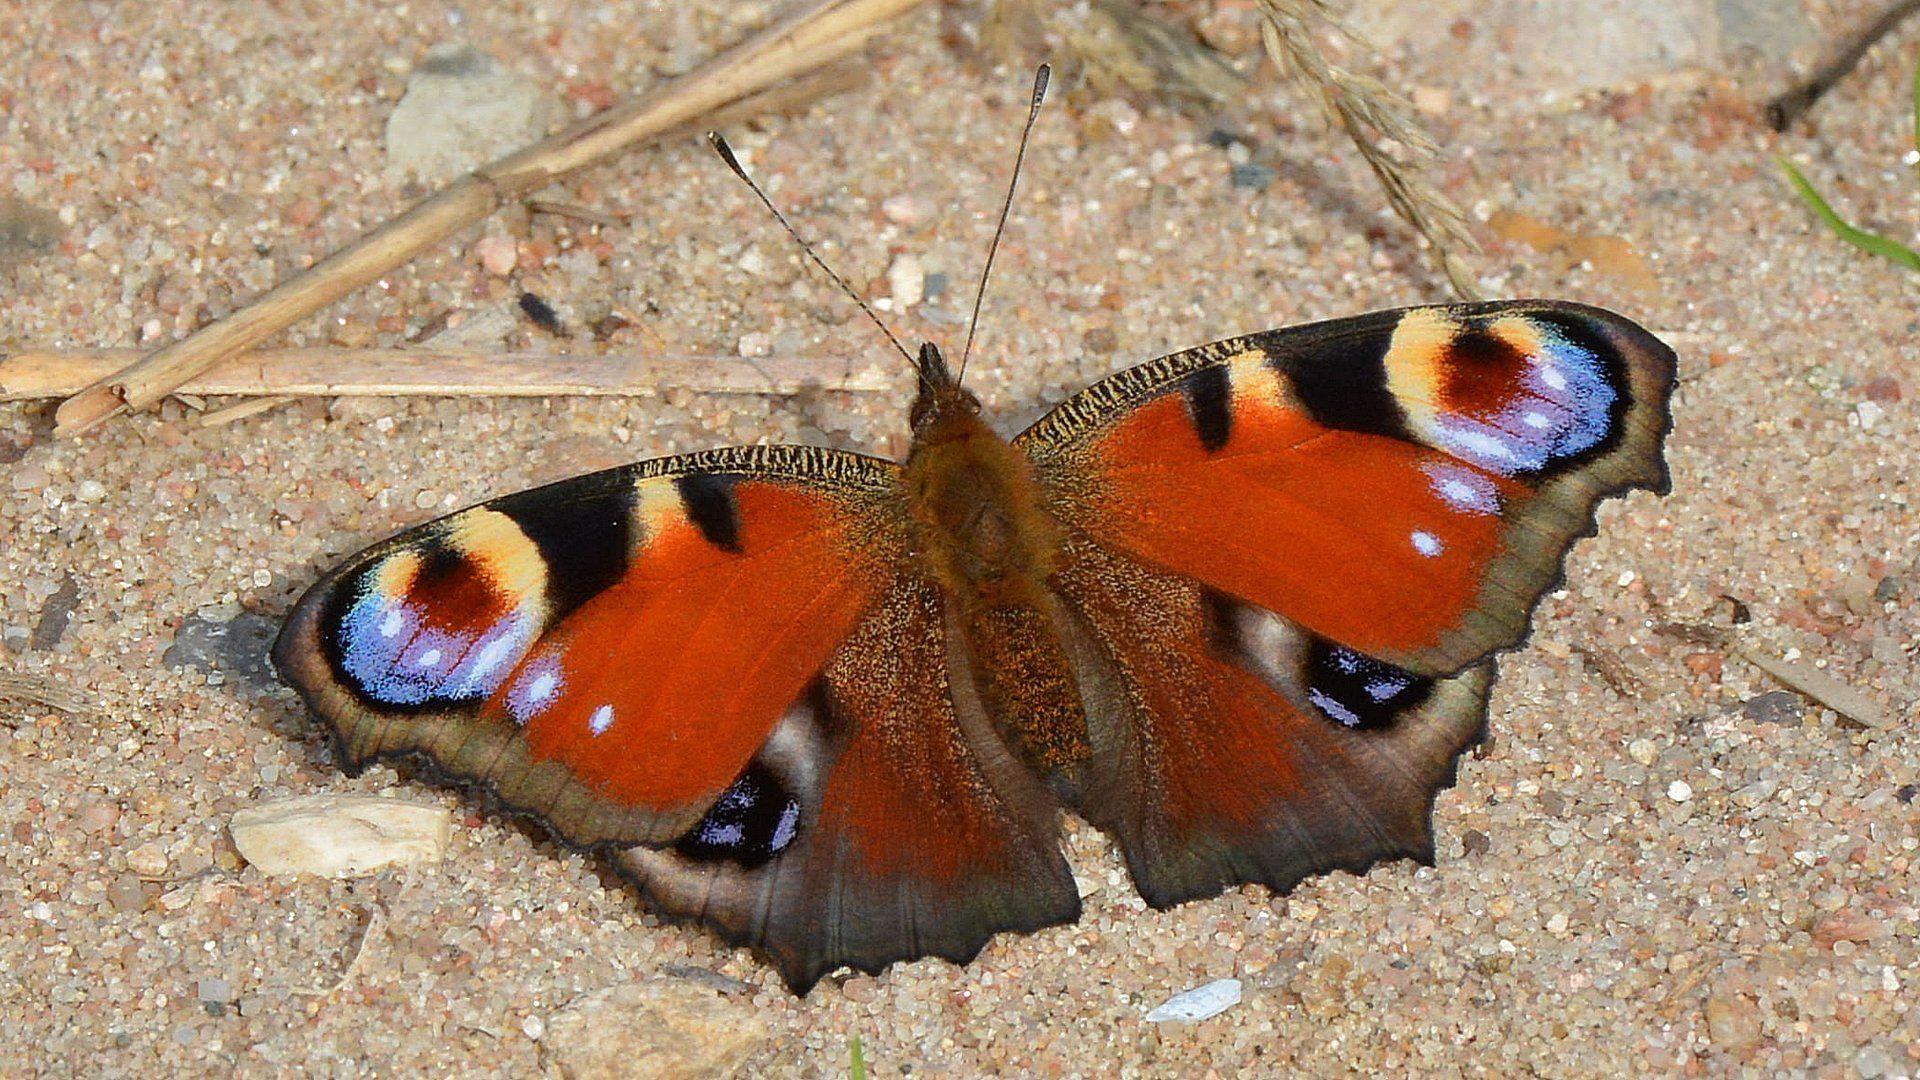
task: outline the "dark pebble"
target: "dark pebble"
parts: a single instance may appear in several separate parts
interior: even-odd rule
[[[1234,187],[1257,190],[1263,190],[1272,184],[1277,174],[1273,168],[1256,162],[1249,162],[1231,166],[1231,182]]]
[[[1469,829],[1464,834],[1462,840],[1464,853],[1469,856],[1487,854],[1491,849],[1491,837],[1486,833],[1476,829]]]
[[[188,616],[182,623],[172,644],[162,656],[163,663],[176,670],[187,669],[219,670],[260,689],[271,689],[279,685],[269,661],[269,648],[278,631],[278,622],[269,616],[248,612],[224,623],[206,619],[197,614]]]
[[[1804,702],[1798,695],[1788,691],[1771,691],[1747,700],[1742,706],[1742,714],[1748,719],[1758,722],[1782,724],[1798,724],[1804,713]]]

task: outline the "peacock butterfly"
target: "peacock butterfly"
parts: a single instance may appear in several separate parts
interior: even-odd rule
[[[543,824],[566,845],[605,852],[657,907],[766,954],[796,993],[843,965],[869,971],[922,955],[969,961],[992,935],[1076,921],[1081,904],[1059,844],[1063,810],[1112,835],[1144,900],[1160,909],[1252,882],[1282,892],[1312,873],[1432,856],[1431,805],[1485,725],[1494,654],[1517,645],[1573,540],[1593,532],[1597,503],[1633,487],[1663,492],[1674,352],[1627,318],[1576,303],[1522,300],[1408,308],[1236,337],[1163,357],[1097,381],[1010,440],[995,432],[934,344],[920,347],[910,449],[903,463],[807,445],[727,448],[641,462],[498,498],[403,533],[363,552],[316,583],[291,611],[273,652],[277,667],[329,727],[343,768],[411,757]]]

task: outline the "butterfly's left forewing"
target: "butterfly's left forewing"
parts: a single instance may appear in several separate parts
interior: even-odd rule
[[[667,842],[693,824],[738,775],[876,598],[900,538],[889,530],[893,465],[804,447],[715,451],[610,470],[503,497],[409,531],[362,553],[310,589],[289,617],[274,651],[280,669],[331,728],[344,765],[355,768],[382,757],[416,756],[453,778],[490,788],[507,806],[540,816],[557,834],[576,845]]]
[[[1284,889],[1309,872],[1431,851],[1427,808],[1483,725],[1492,652],[1515,645],[1574,537],[1590,532],[1597,502],[1628,487],[1662,488],[1673,353],[1621,317],[1577,304],[1524,301],[1391,311],[1229,340],[1125,370],[1069,400],[1020,437],[1065,537],[1056,579],[1094,746],[1080,808],[1118,838],[1144,896],[1162,905],[1249,881]]]

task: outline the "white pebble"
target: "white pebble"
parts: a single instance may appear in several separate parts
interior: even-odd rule
[[[75,495],[80,501],[91,503],[102,501],[107,495],[107,489],[102,482],[92,479],[87,479],[81,481],[76,487]]]
[[[1692,786],[1683,780],[1674,780],[1667,789],[1667,796],[1676,803],[1684,803],[1691,799],[1693,792]]]
[[[756,331],[742,335],[737,344],[737,351],[740,356],[746,358],[768,357],[772,351],[772,335],[766,332]]]
[[[309,874],[331,878],[362,877],[392,866],[439,862],[451,840],[451,815],[446,809],[375,797],[319,795],[282,800],[241,810],[234,815],[228,829],[240,854],[270,878]]]
[[[1658,748],[1652,740],[1645,738],[1638,738],[1631,741],[1627,748],[1628,755],[1634,761],[1643,766],[1650,766],[1658,757]]]
[[[894,224],[911,226],[924,223],[932,217],[934,210],[932,202],[923,196],[902,194],[889,197],[881,203],[881,212],[886,219]]]
[[[887,272],[891,296],[897,309],[904,309],[918,304],[925,298],[926,271],[918,257],[910,253],[898,256],[893,262]]]
[[[1242,997],[1242,983],[1236,979],[1221,979],[1174,996],[1148,1013],[1145,1020],[1156,1023],[1170,1021],[1196,1022],[1213,1017],[1238,1004]]]

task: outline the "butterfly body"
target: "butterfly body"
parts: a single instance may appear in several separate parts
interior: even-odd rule
[[[903,463],[808,447],[745,447],[650,461],[500,498],[376,545],[317,583],[293,610],[275,650],[280,669],[330,727],[343,765],[405,757],[488,792],[575,846],[606,851],[658,906],[767,953],[798,991],[840,965],[872,970],[916,955],[968,960],[994,934],[1075,920],[1080,902],[1059,844],[1064,811],[1112,835],[1144,899],[1161,908],[1248,882],[1283,891],[1308,874],[1431,854],[1430,804],[1484,724],[1494,653],[1513,646],[1602,498],[1631,487],[1662,489],[1673,353],[1622,317],[1572,303],[1512,301],[1388,312],[1235,338],[1152,361],[1097,382],[1012,439],[998,435],[931,345],[922,350],[912,445]]]

